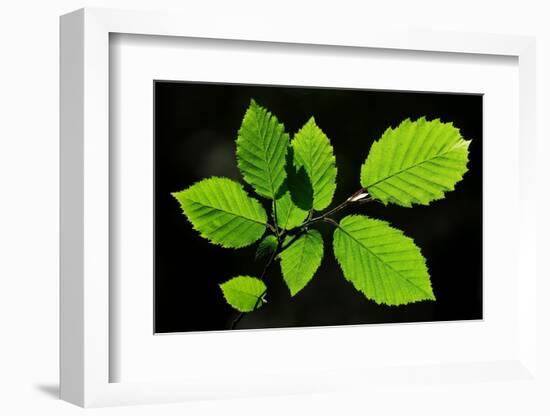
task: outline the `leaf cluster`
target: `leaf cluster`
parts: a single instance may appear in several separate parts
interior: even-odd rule
[[[325,246],[322,235],[314,226],[322,221],[335,225],[332,248],[345,278],[365,297],[379,304],[400,305],[435,299],[425,258],[413,240],[387,222],[364,215],[353,214],[336,221],[332,216],[348,206],[359,206],[371,201],[410,207],[416,204],[426,205],[445,196],[446,192],[453,190],[467,170],[469,141],[463,139],[459,130],[450,123],[422,118],[415,121],[405,120],[395,128],[388,128],[372,146],[360,170],[360,189],[343,202],[330,209],[337,185],[337,166],[331,141],[312,117],[291,137],[277,117],[252,99],[243,119],[236,140],[237,163],[245,183],[260,197],[269,202],[270,212],[238,182],[227,178],[211,177],[198,182],[186,189],[172,194],[195,230],[208,241],[226,248],[241,248],[259,242],[255,259],[267,259],[263,273],[257,277],[245,275],[231,278],[220,286],[226,302],[242,313],[251,312],[266,303],[267,286],[264,281],[267,271],[275,261],[279,262],[282,275],[292,297],[303,290],[314,277],[322,262]]]

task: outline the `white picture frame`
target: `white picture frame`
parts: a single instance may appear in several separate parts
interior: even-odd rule
[[[180,381],[111,382],[110,366],[117,358],[110,348],[110,313],[113,309],[110,282],[109,239],[110,231],[109,191],[110,187],[109,124],[109,35],[115,33],[257,42],[276,42],[284,49],[285,45],[330,45],[336,48],[370,48],[392,50],[427,51],[446,54],[492,55],[517,57],[519,70],[519,196],[517,257],[522,276],[517,296],[518,343],[517,354],[509,359],[496,362],[487,361],[456,365],[446,362],[424,366],[419,361],[414,377],[424,380],[444,380],[478,383],[484,379],[483,372],[503,375],[504,380],[538,382],[536,355],[536,278],[535,260],[536,234],[535,201],[533,197],[535,148],[535,44],[533,38],[503,35],[414,32],[344,31],[313,27],[306,32],[299,28],[286,28],[283,33],[276,24],[263,23],[247,27],[246,33],[236,33],[234,23],[222,19],[211,25],[187,15],[96,9],[83,9],[61,17],[61,350],[61,398],[84,407],[190,400],[196,398],[253,396],[257,394],[313,392],[346,388],[363,383],[393,383],[392,379],[404,377],[398,370],[384,367],[377,369],[370,367],[368,373],[342,368],[320,369],[328,374],[324,379],[315,374],[295,374],[287,368],[264,384],[237,378],[230,388],[223,390],[223,383],[213,383],[211,378],[194,376]]]

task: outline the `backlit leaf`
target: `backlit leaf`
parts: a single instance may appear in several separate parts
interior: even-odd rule
[[[335,256],[339,263],[346,279],[368,298],[380,304],[395,305],[401,305],[426,300],[435,300],[431,285],[430,279],[424,258],[412,239],[406,236],[399,230],[391,227],[387,222],[358,215],[351,215],[342,219],[334,234],[333,246]]]
[[[323,210],[330,205],[336,188],[336,179],[337,171],[333,149],[328,138],[324,133],[317,125],[312,116],[309,121],[299,130],[294,137],[291,144],[294,151],[294,159],[297,167],[304,167],[311,181],[313,192],[313,208],[317,211]]]
[[[277,200],[277,223],[279,227],[286,230],[290,230],[300,225],[304,222],[308,215],[308,211],[303,210],[298,207],[293,203],[290,192],[286,191],[284,195]]]
[[[428,121],[423,117],[414,122],[407,119],[394,129],[388,128],[380,139],[373,143],[368,156],[361,169],[361,185],[368,190],[370,195],[386,204],[390,202],[407,207],[417,204],[427,205],[432,201],[444,198],[444,193],[453,190],[457,182],[461,180],[467,169],[469,141],[463,139],[459,130],[450,123],[443,123],[438,120]]]
[[[283,276],[292,296],[296,294],[306,286],[306,285],[313,277],[320,265],[323,257],[323,240],[321,234],[316,230],[309,230],[290,244],[287,248],[282,251],[280,255],[281,261],[281,268]],[[295,238],[289,235],[285,240],[285,244],[288,244]]]
[[[241,312],[250,312],[260,307],[264,303],[262,297],[265,295],[266,289],[264,282],[256,278],[248,276],[237,276],[224,283],[220,284],[220,287],[227,302],[231,306]]]
[[[178,200],[183,211],[193,226],[202,236],[213,243],[229,248],[237,248],[249,245],[261,238],[266,228],[267,216],[265,210],[258,201],[248,196],[240,184],[227,178],[213,177],[196,183],[187,189],[171,194]]]
[[[287,158],[286,167],[287,177],[281,188],[279,193],[283,195],[276,200],[276,205],[277,223],[280,228],[290,230],[302,224],[306,219],[313,205],[313,190],[310,179],[304,167],[296,168],[294,161],[294,153],[292,147],[290,147],[287,154]]]
[[[311,210],[313,206],[314,196],[314,192],[311,180],[304,166],[298,166],[294,154],[293,146],[290,146],[287,155],[287,160],[285,169],[287,173],[287,177],[282,188],[289,191],[293,202],[297,207],[305,211]]]
[[[246,112],[239,131],[237,141],[237,156],[238,166],[246,182],[252,186],[258,194],[267,198],[274,199],[286,176],[285,167],[285,159],[289,142],[289,135],[285,132],[284,125],[276,119],[278,118],[252,100]]]
[[[278,243],[277,239],[274,234],[269,234],[260,242],[257,248],[255,257],[257,261],[258,260],[267,257],[273,253],[277,248],[277,243]]]

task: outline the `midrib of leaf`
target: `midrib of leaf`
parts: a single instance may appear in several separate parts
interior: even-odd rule
[[[257,118],[255,118],[256,125],[261,135],[262,145],[261,149],[263,156],[263,161],[267,167],[268,171],[268,177],[270,189],[273,196],[275,196],[277,190],[273,189],[273,181],[272,170],[271,166],[269,162],[268,155],[267,153],[269,149],[265,147],[266,137],[266,133],[264,129],[262,129],[258,122]],[[265,119],[269,118],[269,115],[265,115],[267,116],[262,118],[262,126],[268,121]],[[275,202],[275,197],[274,200]]]
[[[382,261],[378,255],[374,253],[371,249],[364,245],[361,241],[357,239],[343,228],[339,224],[338,227],[341,230],[352,239],[358,243],[362,247],[370,253],[377,261],[390,269],[403,279],[413,286],[418,289],[429,297],[433,295],[427,292],[409,279],[401,274],[401,272],[393,268],[389,263]],[[360,261],[363,261],[362,257]],[[385,287],[384,290],[385,292]]]
[[[260,296],[256,297],[256,296],[249,293],[236,288],[231,288],[230,290],[246,296],[246,297],[251,298],[255,300],[261,299],[263,292]]]
[[[292,215],[292,212],[296,209],[295,205],[291,202],[286,213],[286,220],[282,228],[286,229],[286,227],[287,227]],[[275,200],[274,202],[276,202]]]
[[[313,168],[317,163],[323,154],[323,149],[319,149],[317,152],[312,155],[310,155],[311,159],[310,160],[310,169],[313,170]],[[330,165],[323,170],[322,174],[319,174],[314,183],[312,183],[313,188],[315,189],[319,184],[321,180],[326,179],[325,176],[327,172],[330,167]],[[319,192],[320,195],[323,191],[323,189],[322,188]],[[313,160],[313,156],[315,156],[315,160]],[[310,138],[310,142],[312,141]],[[314,146],[310,146],[310,148],[312,147]]]
[[[287,210],[286,215],[286,219],[284,225],[281,226],[283,227],[281,228],[286,229],[287,226],[294,206],[293,204],[290,204],[288,209]],[[276,204],[276,200],[274,200],[274,204]],[[274,205],[274,211],[276,207]]]
[[[464,142],[457,142],[450,148],[443,153],[439,153],[431,158],[425,159],[419,162],[409,166],[396,172],[381,179],[380,179],[373,183],[366,186],[366,188],[372,187],[391,178],[409,170],[421,165],[425,163],[431,162],[444,156],[447,154],[452,152],[463,146],[464,146]]]
[[[310,235],[306,234],[304,236],[304,241],[302,245],[302,249],[300,255],[300,262],[294,265],[293,270],[295,270],[299,265],[303,263],[304,253],[305,253],[308,242],[307,240],[310,238]]]
[[[307,168],[313,173],[314,168],[323,154],[323,150],[321,146],[315,147],[312,145],[313,139],[313,135],[307,136],[309,150],[308,151],[309,155],[308,159]],[[312,186],[315,190],[315,188],[324,177],[329,167],[328,167],[316,178],[314,183],[313,178],[309,178],[312,180]]]
[[[329,204],[332,199],[336,184],[330,185],[332,169],[335,177],[336,175],[336,167],[334,161],[333,150],[328,137],[319,127],[312,117],[296,135],[294,140],[298,140],[297,135],[301,134],[304,129],[309,128],[308,134],[302,135],[299,139],[301,148],[308,148],[303,154],[299,163],[305,168],[310,177],[311,184],[314,194],[312,210],[318,210],[323,209]],[[329,199],[328,203],[320,204],[325,199]]]
[[[233,226],[233,228],[226,229],[224,234],[223,234],[218,238],[222,239],[226,237],[232,233],[236,229],[240,227],[240,226],[241,225],[237,224]],[[237,219],[238,218],[231,218],[230,220],[223,224],[223,228],[227,228],[229,224]],[[241,231],[241,232],[248,231],[250,231],[249,230],[253,224],[247,224]]]
[[[239,217],[248,221],[250,221],[263,225],[265,225],[265,223],[252,218],[241,215],[234,212],[228,211],[224,209],[200,202],[196,202],[198,201],[188,198],[190,201],[198,205],[218,211],[234,216]]]

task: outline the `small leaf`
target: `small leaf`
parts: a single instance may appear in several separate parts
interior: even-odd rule
[[[305,221],[308,215],[308,211],[303,210],[294,204],[291,196],[290,191],[286,191],[282,197],[276,200],[277,208],[276,206],[277,222],[279,227],[286,230],[290,230],[299,226]]]
[[[272,234],[268,234],[259,244],[256,252],[255,259],[257,260],[268,256],[272,254],[277,248],[277,242],[278,244],[277,238]]]
[[[388,128],[381,138],[372,145],[368,156],[361,169],[361,184],[372,196],[385,204],[392,203],[407,207],[417,204],[427,205],[432,201],[444,198],[444,192],[454,190],[456,183],[460,181],[467,170],[469,141],[463,139],[459,130],[450,123],[443,123],[438,120],[428,121],[423,117],[412,123],[409,119],[402,122],[396,129]]]
[[[286,176],[285,167],[285,158],[290,139],[283,126],[273,114],[252,100],[246,112],[239,131],[237,141],[237,154],[238,166],[246,182],[252,186],[259,195],[271,199],[275,198]]]
[[[179,202],[184,213],[200,235],[213,243],[228,248],[238,248],[250,245],[262,237],[266,228],[267,216],[265,210],[258,201],[248,196],[240,184],[227,178],[213,177],[196,183],[184,191],[176,192],[172,194]]]
[[[231,306],[241,312],[250,312],[260,307],[264,302],[262,298],[266,291],[266,287],[263,281],[254,277],[246,276],[237,276],[224,283],[220,284],[220,287],[227,302]]]
[[[335,256],[339,263],[346,279],[368,298],[380,304],[399,305],[425,300],[435,300],[425,260],[420,251],[412,239],[406,236],[399,230],[391,227],[387,222],[358,215],[351,215],[342,219],[334,234],[333,246]]]
[[[323,257],[323,240],[321,234],[316,230],[310,230],[293,242],[284,250],[280,253],[282,274],[292,296],[296,294],[306,286],[306,285],[313,277],[320,265]],[[285,244],[289,244],[295,237],[289,236],[285,239]]]
[[[297,167],[304,167],[311,181],[313,190],[313,208],[317,211],[323,210],[330,205],[336,188],[336,179],[337,171],[333,149],[328,138],[316,124],[313,117],[299,130],[294,137],[291,144],[295,154],[294,158]]]

